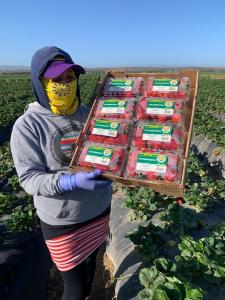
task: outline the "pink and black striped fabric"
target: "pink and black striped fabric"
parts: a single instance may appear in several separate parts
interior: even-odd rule
[[[45,240],[45,241],[50,252],[51,257],[53,261],[56,265],[59,270],[63,272],[67,271],[75,267],[85,260],[88,256],[100,246],[106,239],[109,233],[109,215],[86,225],[67,234],[62,235],[56,238],[49,240]]]

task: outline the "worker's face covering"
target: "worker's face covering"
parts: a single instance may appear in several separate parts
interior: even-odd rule
[[[51,110],[54,114],[63,115],[69,115],[75,112],[78,106],[79,102],[79,101],[76,95],[77,87],[77,81],[76,79],[70,82],[65,84],[53,82],[52,79],[45,79],[44,77],[43,81],[43,85],[46,93],[49,99],[49,102]]]

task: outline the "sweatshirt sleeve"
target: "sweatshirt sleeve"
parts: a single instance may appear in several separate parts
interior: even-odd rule
[[[53,196],[61,193],[58,186],[58,181],[61,174],[55,173],[51,173],[47,172],[44,162],[42,157],[41,150],[38,139],[28,126],[24,124],[23,120],[18,119],[13,128],[10,141],[10,145],[15,167],[19,178],[21,185],[27,193],[32,195]]]

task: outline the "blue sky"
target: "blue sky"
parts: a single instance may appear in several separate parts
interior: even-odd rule
[[[101,67],[156,66],[174,67],[191,66],[212,66],[225,67],[225,1],[209,1],[195,0],[183,1],[155,0],[133,1],[123,0],[103,1],[99,0],[91,1],[79,1],[25,0],[10,0],[1,2],[0,17],[0,65],[24,65],[29,66],[33,53],[38,49],[45,46],[55,45],[69,52],[75,62],[87,67]]]

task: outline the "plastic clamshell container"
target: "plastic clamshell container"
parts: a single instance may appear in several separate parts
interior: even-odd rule
[[[111,118],[124,119],[128,120],[133,118],[134,114],[135,104],[136,99],[134,98],[119,98],[121,99],[115,98],[99,98],[98,101],[96,109],[94,113],[95,117],[106,118]]]
[[[178,153],[174,153],[167,151],[163,151],[144,148],[138,149],[132,148],[129,152],[128,157],[128,161],[126,167],[125,176],[129,178],[134,178],[150,180],[163,180],[172,182],[176,182],[180,180],[181,175],[180,156]]]
[[[91,168],[95,169],[96,168],[104,171],[104,173],[113,174],[119,176],[121,175],[124,165],[126,157],[127,152],[126,147],[110,145],[104,145],[97,143],[91,143],[87,141],[83,143],[81,151],[77,161],[77,165],[84,168]]]
[[[184,144],[184,127],[180,125],[175,125],[169,122],[163,124],[155,122],[145,121],[140,121],[136,124],[131,142],[131,146],[135,148],[148,148],[183,152]]]
[[[161,78],[157,78],[151,77],[147,79],[145,95],[147,96],[154,97],[170,98],[174,98],[184,100],[188,100],[189,93],[190,79],[187,77],[183,77],[179,79]]]
[[[136,106],[136,118],[139,120],[155,120],[159,122],[163,123],[167,121],[171,121],[173,123],[181,123],[184,117],[184,111],[185,105],[184,101],[180,101],[179,99],[169,99],[157,98],[141,97],[137,103]]]
[[[118,78],[108,78],[106,82],[104,87],[103,92],[104,97],[112,96],[121,97],[133,97],[142,95],[144,90],[144,79],[141,77],[135,77],[137,78],[132,77],[124,78],[116,77]]]
[[[128,121],[117,119],[112,119],[108,118],[106,119],[94,118],[90,123],[90,124],[86,131],[85,135],[87,140],[93,142],[104,144],[126,146],[130,141],[133,125],[134,127],[133,121]]]

